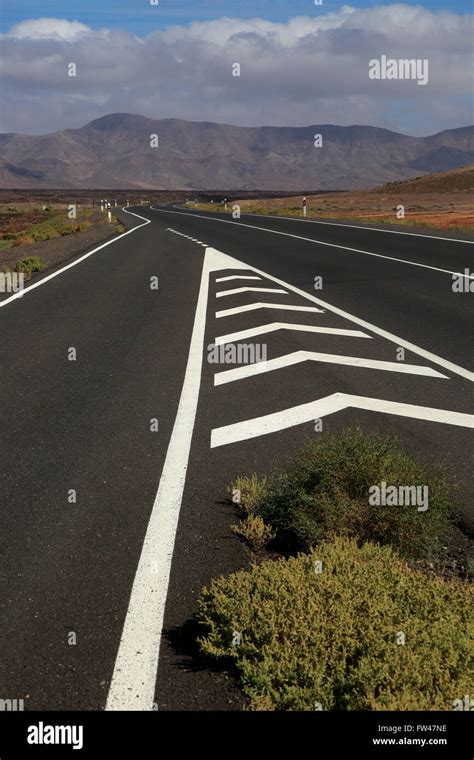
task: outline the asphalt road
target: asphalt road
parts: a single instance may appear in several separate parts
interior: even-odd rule
[[[120,214],[131,232],[37,281],[19,298],[3,295],[0,302],[2,430],[0,625],[0,699],[25,699],[25,709],[144,709],[177,710],[241,709],[241,696],[224,673],[198,669],[191,659],[192,635],[187,633],[200,590],[213,577],[247,565],[245,550],[229,529],[237,514],[227,500],[229,483],[239,474],[264,473],[285,464],[307,439],[317,435],[315,420],[322,420],[322,435],[350,425],[397,434],[407,449],[425,460],[443,464],[461,483],[457,499],[466,527],[472,529],[473,293],[454,293],[452,272],[474,271],[474,248],[469,242],[306,221],[204,214],[186,210],[139,208]],[[212,364],[209,346],[240,343],[265,349],[267,362],[256,365]]]

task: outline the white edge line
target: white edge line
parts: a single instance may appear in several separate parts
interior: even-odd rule
[[[466,279],[474,279],[474,275],[467,275],[461,272],[457,272],[416,262],[383,255],[378,253],[327,242],[305,237],[291,233],[279,231],[239,222],[235,222],[225,219],[218,219],[198,214],[191,214],[187,212],[180,212],[160,209],[150,206],[150,209],[162,213],[173,213],[179,215],[186,215],[195,218],[199,218],[227,224],[233,224],[239,226],[279,235],[289,237],[316,244],[376,257],[426,269],[452,275],[460,276]]]
[[[141,224],[100,245],[62,268],[44,277],[40,280],[27,287],[4,300],[0,301],[0,308],[14,300],[23,298],[24,294],[36,288],[41,286],[50,280],[61,274],[65,271],[75,266],[102,249],[116,242],[122,238],[151,223],[152,221],[135,213],[122,208],[122,211],[133,215],[144,220],[144,224]]]
[[[406,235],[443,241],[461,243],[474,244],[474,241],[469,240],[455,239],[419,233],[415,233],[401,230],[392,230],[376,228],[353,224],[348,224],[341,222],[330,222],[319,220],[306,218],[290,217],[272,215],[256,214],[246,214],[244,213],[240,216],[253,217],[275,218],[288,221],[294,221],[324,225],[342,227],[346,227],[352,229],[361,229],[383,233],[387,232],[391,234]]]
[[[299,222],[341,227],[345,227],[353,229],[361,229],[378,232],[419,237],[444,241],[469,244],[474,244],[474,241],[430,235],[421,233],[416,233],[400,230],[395,230],[369,227],[355,224],[349,224],[342,222],[332,222],[314,219],[297,217],[263,214],[259,214],[241,213],[241,217],[257,218],[262,217],[262,218],[279,219],[285,221],[295,221]],[[154,210],[160,210],[155,208],[150,206]],[[226,212],[214,212],[223,214]],[[194,216],[198,216],[197,212]]]

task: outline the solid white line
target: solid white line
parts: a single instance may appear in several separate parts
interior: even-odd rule
[[[40,280],[18,292],[4,300],[0,301],[0,307],[3,307],[15,299],[22,298],[24,294],[41,286],[50,280],[61,274],[65,271],[75,266],[100,250],[143,227],[150,223],[152,221],[133,212],[128,211],[124,208],[121,209],[125,212],[145,220],[145,223],[137,226],[102,244],[91,251],[83,255],[69,264],[54,272],[44,277]]]
[[[417,375],[449,379],[444,375],[428,366],[407,364],[402,362],[393,362],[368,359],[361,357],[348,356],[300,350],[273,359],[222,371],[214,375],[214,385],[220,385],[242,379],[251,377],[268,372],[288,367],[306,361],[312,361],[350,366]]]
[[[286,232],[279,231],[254,225],[222,219],[195,214],[191,214],[187,212],[166,211],[150,206],[150,209],[162,213],[171,213],[179,215],[185,215],[221,223],[232,224],[239,226],[262,231],[293,238],[312,243],[334,248],[340,249],[389,260],[452,275],[461,276],[470,279],[474,279],[474,275],[466,275],[463,273],[444,269],[420,263],[402,259],[364,250],[313,239]]]
[[[287,294],[287,291],[281,289],[261,287],[242,287],[218,292],[217,291],[216,296],[218,298],[241,293],[248,292],[257,292],[274,293]]]
[[[451,238],[420,233],[415,233],[406,231],[376,228],[369,227],[361,225],[342,222],[332,222],[308,218],[292,217],[269,214],[259,214],[241,213],[241,217],[257,218],[262,217],[262,218],[279,219],[285,221],[295,221],[305,223],[310,223],[323,225],[345,227],[353,229],[361,229],[379,232],[386,232],[391,234],[406,235],[425,238],[458,243],[474,244],[474,241]],[[153,207],[149,207],[155,210],[161,210]],[[223,214],[226,212],[213,212]]]
[[[257,276],[230,275],[232,276],[221,277],[216,279],[216,283],[219,282],[229,281],[238,279],[245,280],[261,280],[261,278]]]
[[[310,223],[330,226],[345,227],[353,229],[361,229],[371,231],[401,235],[406,235],[450,242],[473,244],[474,241],[448,238],[444,237],[420,233],[416,233],[405,231],[375,228],[354,224],[349,224],[341,222],[331,222],[306,218],[289,217],[261,214],[246,214],[244,213],[240,216],[253,217],[275,218],[285,221],[295,221],[305,223]]]
[[[216,318],[219,318],[240,313],[256,310],[262,308],[277,309],[293,311],[325,313],[320,309],[312,307],[289,305],[285,305],[279,304],[258,302],[250,304],[227,309],[216,312]]]
[[[365,338],[372,339],[372,336],[357,330],[324,327],[292,323],[274,322],[220,336],[215,338],[214,345],[220,345],[230,343],[249,338],[257,335],[264,334],[280,330],[291,330],[333,335]]]
[[[370,411],[470,428],[474,428],[474,415],[457,412],[366,397],[342,393],[335,393],[326,397],[301,405],[293,407],[274,413],[215,429],[211,432],[211,448],[246,440],[269,434],[327,416],[350,407]]]
[[[187,365],[177,413],[166,456],[158,489],[149,522],[132,590],[106,705],[106,710],[151,710],[153,706],[164,613],[176,533],[187,469],[200,387],[209,281],[210,272],[225,268],[250,268],[211,248],[207,248],[205,255]]]

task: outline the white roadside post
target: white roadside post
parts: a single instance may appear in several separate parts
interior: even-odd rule
[[[127,208],[130,204],[130,202],[127,198]]]
[[[110,223],[112,220],[111,208],[111,204],[109,201],[107,206],[108,210],[108,222]]]
[[[115,199],[115,203],[114,204],[116,208],[117,206],[117,199]]]
[[[303,197],[303,216],[306,217],[307,213],[307,206],[306,197]]]
[[[224,210],[227,211],[227,198],[225,198],[224,201]]]
[[[103,200],[102,198],[100,202],[101,208],[102,213],[104,211],[104,207]]]

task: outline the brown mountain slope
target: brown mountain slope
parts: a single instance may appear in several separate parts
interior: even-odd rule
[[[405,193],[447,193],[467,191],[474,191],[474,163],[473,165],[465,166],[446,172],[424,175],[410,180],[391,183],[373,189],[372,193],[386,193],[390,192]]]
[[[446,131],[430,137],[411,137],[369,126],[342,127],[330,125],[302,127],[266,127],[250,128],[207,122],[191,122],[171,119],[159,120],[128,114],[110,114],[81,127],[39,136],[11,134],[0,135],[0,188],[104,188],[208,189],[212,188],[277,190],[367,188],[383,182],[406,179],[420,174],[420,169],[435,172],[474,162],[474,126]],[[314,134],[322,134],[324,147],[314,148]],[[151,135],[158,135],[159,147],[150,146]]]

